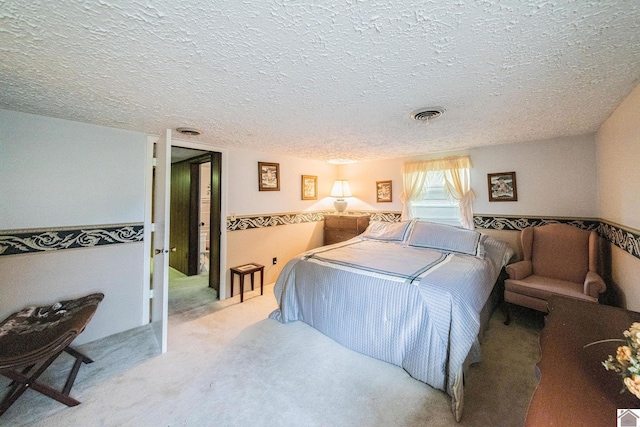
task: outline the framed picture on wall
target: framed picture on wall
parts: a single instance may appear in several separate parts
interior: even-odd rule
[[[258,171],[259,187],[259,191],[280,191],[280,180],[279,165],[278,163],[258,162]]]
[[[302,200],[318,200],[318,183],[317,176],[302,175],[301,184],[301,196]]]
[[[503,172],[501,173],[494,173],[488,174],[488,184],[489,200],[490,202],[497,201],[517,201],[517,197],[516,172]]]
[[[376,201],[380,203],[381,202],[392,202],[392,180],[386,181],[376,181]]]

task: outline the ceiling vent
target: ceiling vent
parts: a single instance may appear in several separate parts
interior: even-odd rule
[[[430,108],[426,108],[413,111],[409,116],[414,120],[426,122],[437,118],[441,116],[444,112],[444,108],[438,107],[434,107]]]
[[[180,127],[176,129],[176,131],[184,135],[193,136],[197,136],[201,134],[201,131],[197,129],[188,127]]]

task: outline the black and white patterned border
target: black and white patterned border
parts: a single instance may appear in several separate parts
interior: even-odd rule
[[[640,259],[640,232],[630,230],[614,224],[605,221],[592,219],[566,218],[556,218],[520,217],[502,216],[498,217],[482,215],[474,215],[474,223],[477,228],[500,230],[519,231],[527,227],[544,225],[554,223],[563,223],[575,226],[589,231],[594,230],[601,236],[614,245],[624,250],[635,257]]]
[[[552,217],[497,216],[483,215],[474,215],[474,223],[476,228],[494,230],[519,231],[527,227],[538,226],[555,223],[562,223],[567,224],[590,231],[594,230],[610,242],[640,259],[640,233],[625,229],[619,226],[595,219]],[[227,218],[227,231],[245,230],[275,226],[297,224],[301,223],[322,221],[325,214],[335,214],[335,212],[322,212],[277,214],[231,218]],[[348,214],[369,214],[372,221],[396,222],[400,221],[401,214],[397,212],[381,212],[355,211]]]
[[[611,243],[617,246],[637,258],[640,258],[640,232],[636,232],[626,229],[624,229],[617,225],[616,225],[603,221],[600,223],[599,234]]]
[[[141,223],[113,225],[21,230],[0,230],[0,256],[41,252],[77,248],[85,248],[105,245],[140,242],[143,240],[144,225]],[[595,230],[607,240],[640,260],[640,232],[607,222],[593,219],[567,218],[554,218],[474,215],[474,221],[476,228],[498,230],[519,231],[527,227],[556,223],[566,223],[587,230]],[[325,214],[334,214],[330,212],[309,212],[239,217],[232,219],[227,217],[227,231],[233,231],[322,221]],[[349,214],[369,214],[372,221],[399,222],[401,216],[399,212],[378,212],[358,211]]]
[[[41,252],[77,248],[85,248],[106,245],[139,242],[143,241],[143,233],[144,227],[142,223],[136,224],[125,224],[98,226],[91,226],[79,228],[60,228],[17,230],[0,230],[0,256]]]
[[[311,212],[276,214],[255,216],[237,217],[233,219],[230,217],[227,218],[227,231],[245,230],[275,226],[296,224],[323,221],[325,214],[335,214],[335,212],[328,211],[326,212]],[[400,213],[396,212],[378,212],[354,211],[344,215],[366,214],[370,215],[372,221],[377,221],[396,222],[400,220]]]
[[[241,217],[237,217],[233,219],[230,217],[227,218],[227,231],[232,231],[253,229],[284,225],[290,225],[311,222],[323,221],[323,214],[319,212],[302,213],[295,213],[277,214]]]
[[[474,223],[476,228],[497,230],[520,231],[528,227],[539,226],[556,223],[562,223],[572,225],[579,228],[591,231],[599,229],[600,221],[592,219],[570,218],[556,218],[524,217],[474,215]]]

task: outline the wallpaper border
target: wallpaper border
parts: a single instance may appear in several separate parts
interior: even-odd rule
[[[143,239],[144,223],[133,223],[131,224],[118,224],[72,227],[63,227],[32,229],[10,230],[0,230],[0,256],[43,252],[77,248],[85,248],[116,244],[141,242]]]
[[[143,239],[144,223],[130,223],[120,224],[11,230],[0,230],[0,256],[34,253],[77,248],[86,248],[106,245],[141,242]],[[477,229],[519,231],[527,227],[556,223],[566,223],[587,230],[595,230],[606,240],[640,260],[640,232],[608,221],[588,218],[504,216],[480,215],[474,215],[474,223]],[[336,214],[330,210],[323,212],[307,212],[246,216],[226,219],[226,231],[235,231],[322,221],[325,214]],[[372,221],[395,222],[400,221],[401,212],[355,211],[346,215],[369,214]]]
[[[325,215],[336,213],[333,211],[316,212],[305,212],[276,214],[234,217],[227,217],[227,223],[226,227],[227,231],[233,231],[254,229],[275,226],[296,224],[322,221]],[[400,221],[401,212],[396,212],[351,211],[344,216],[369,214],[372,221],[396,222]]]
[[[632,230],[604,220],[600,222],[599,234],[611,243],[635,257],[640,259],[640,231]]]
[[[534,217],[504,216],[474,215],[474,223],[477,228],[496,230],[520,231],[524,228],[532,226],[539,226],[554,223],[563,223],[571,225],[587,230],[594,230],[607,241],[625,251],[636,258],[640,259],[640,232],[627,227],[622,226],[603,220],[596,219],[549,217],[550,218]]]
[[[539,226],[555,223],[565,223],[586,230],[595,231],[606,240],[624,250],[633,256],[640,259],[640,232],[602,220],[590,218],[524,216],[497,215],[476,214],[474,218],[475,227],[480,229],[514,231],[520,231],[526,227]],[[325,214],[336,214],[332,211],[324,212],[309,212],[247,216],[233,218],[227,217],[227,231],[245,230],[283,225],[288,225],[319,221],[323,220]],[[391,212],[354,211],[344,215],[369,214],[372,221],[396,222],[400,221],[401,212]]]
[[[495,216],[478,214],[474,216],[474,223],[476,228],[496,230],[520,231],[528,227],[542,226],[547,224],[562,223],[572,225],[579,228],[591,231],[593,230],[598,231],[601,221],[596,219],[586,218],[554,217],[537,217],[533,216],[529,217],[517,216]]]

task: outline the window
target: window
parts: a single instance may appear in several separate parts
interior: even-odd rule
[[[459,202],[452,197],[446,185],[443,171],[429,171],[427,175],[427,180],[416,200],[410,202],[411,217],[427,221],[457,226],[461,226]]]
[[[406,220],[415,217],[445,223],[460,225],[465,228],[474,229],[472,203],[476,196],[475,192],[470,188],[470,170],[472,166],[469,156],[460,156],[404,163],[402,168],[403,186],[404,191],[401,196],[403,204],[402,219]],[[457,208],[458,215],[455,215],[454,207]]]

